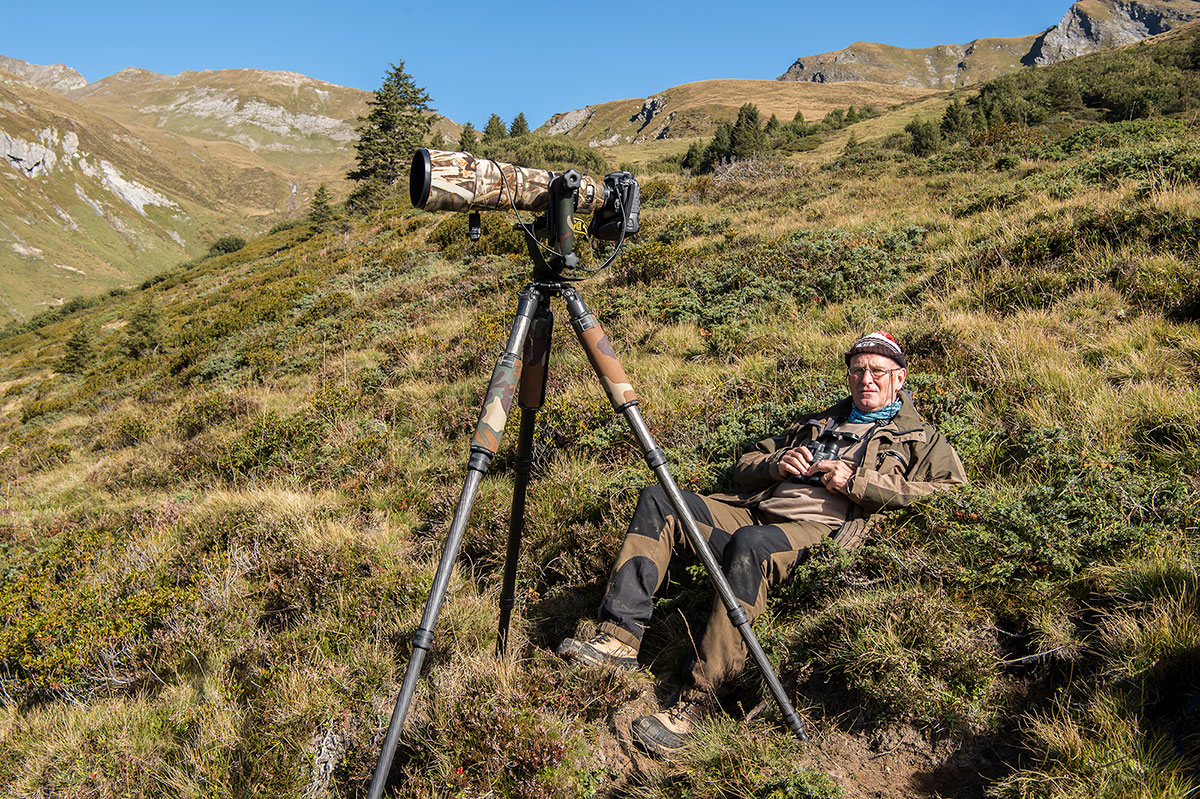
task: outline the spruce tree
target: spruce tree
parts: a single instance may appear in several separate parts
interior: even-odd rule
[[[718,125],[712,140],[706,149],[701,164],[701,172],[711,171],[716,165],[728,162],[732,154],[732,142],[733,124],[726,120],[721,120]]]
[[[502,139],[507,137],[508,132],[504,122],[498,115],[493,113],[489,118],[482,135],[482,142],[488,143]]]
[[[137,358],[157,352],[161,343],[160,323],[159,316],[150,296],[146,295],[134,308],[127,325],[121,350],[130,358]]]
[[[330,195],[325,184],[323,182],[317,189],[312,199],[308,219],[315,232],[323,232],[336,217],[330,202]]]
[[[509,128],[509,137],[515,137],[529,134],[530,130],[524,114],[521,111],[513,120]]]
[[[766,147],[766,137],[759,120],[761,116],[756,106],[751,103],[746,103],[739,110],[738,118],[733,127],[730,140],[730,155],[734,158],[747,158],[765,151]]]
[[[477,147],[478,142],[476,131],[471,122],[467,122],[461,131],[458,143],[458,149],[461,151],[472,151]]]
[[[58,370],[66,374],[78,374],[85,371],[92,357],[92,350],[91,337],[85,326],[81,325],[74,330],[65,347],[64,354],[58,365]]]
[[[371,109],[367,116],[359,118],[357,150],[357,166],[347,176],[358,183],[347,203],[356,211],[366,211],[376,207],[383,198],[390,194],[406,172],[414,151],[423,145],[432,125],[429,95],[404,70],[404,61],[398,65],[392,64],[381,86],[367,102]]]
[[[705,146],[698,141],[693,141],[690,145],[686,153],[681,162],[681,166],[694,172],[700,172],[704,160]]]

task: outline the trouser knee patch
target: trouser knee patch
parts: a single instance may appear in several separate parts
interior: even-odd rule
[[[653,593],[658,583],[659,575],[658,568],[652,559],[642,556],[636,556],[629,559],[616,570],[600,610],[601,619],[613,621],[640,639],[652,612]]]
[[[641,491],[627,534],[644,536],[657,541],[668,518],[675,515],[675,510],[664,488],[659,483],[645,488]],[[698,522],[708,525],[712,524],[711,514],[701,498],[697,495],[689,492],[682,492],[684,503]]]
[[[791,550],[792,546],[785,533],[777,525],[758,525],[738,528],[725,549],[723,563],[725,573],[731,588],[738,599],[751,606],[756,602],[763,580],[763,564],[775,553]]]

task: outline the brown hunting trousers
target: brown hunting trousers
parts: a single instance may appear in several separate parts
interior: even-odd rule
[[[737,506],[685,491],[683,497],[735,595],[752,620],[765,609],[768,588],[786,579],[805,550],[833,533],[833,526],[813,521],[790,521],[751,508]],[[662,487],[655,485],[643,490],[609,580],[608,588],[600,608],[600,630],[637,649],[652,614],[654,595],[663,583],[674,553],[695,553]],[[695,688],[717,693],[744,668],[747,650],[740,634],[730,621],[721,597],[716,596],[689,676]]]

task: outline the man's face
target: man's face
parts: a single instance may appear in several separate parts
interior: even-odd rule
[[[848,382],[850,392],[855,405],[861,412],[871,412],[881,409],[895,400],[906,379],[906,371],[890,358],[877,354],[856,354],[850,360]],[[866,370],[861,372],[861,377],[856,376],[860,370]]]

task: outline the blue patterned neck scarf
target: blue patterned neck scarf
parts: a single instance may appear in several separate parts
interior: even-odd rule
[[[871,412],[861,412],[855,404],[847,420],[853,424],[874,422],[889,421],[893,418],[900,409],[902,404],[901,399],[897,398],[896,400],[878,410]]]

